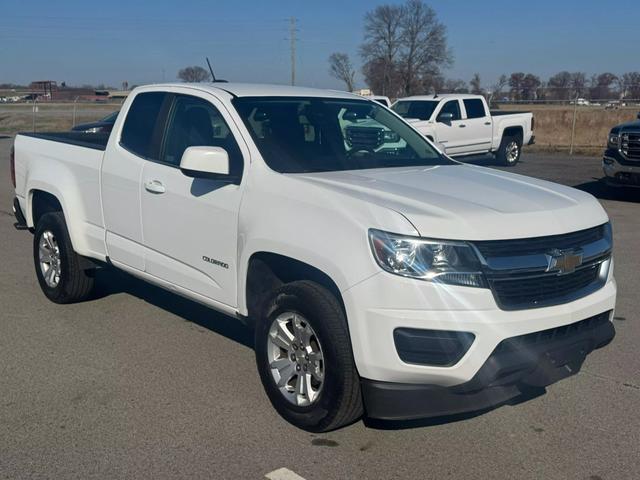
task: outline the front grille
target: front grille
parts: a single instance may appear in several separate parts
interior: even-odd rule
[[[483,270],[498,306],[504,310],[516,310],[542,307],[567,303],[592,293],[602,287],[606,280],[608,264],[611,253],[611,232],[609,223],[595,227],[566,234],[510,240],[478,241],[473,243],[483,258]],[[580,255],[580,259],[574,271],[551,262],[555,259],[563,259],[565,255]]]
[[[638,133],[624,132],[626,133],[622,133],[621,138],[620,150],[625,157],[632,160],[640,160],[640,132]]]
[[[474,242],[474,244],[485,258],[490,257],[497,257],[527,255],[542,254],[554,249],[563,249],[578,248],[589,243],[592,243],[605,237],[605,225],[600,226],[567,234],[539,237],[510,240],[482,241]]]
[[[489,282],[498,302],[502,308],[508,310],[547,306],[551,304],[564,303],[575,299],[578,292],[582,296],[593,291],[601,286],[599,280],[600,262],[580,269],[572,273],[561,275],[554,273],[549,273],[536,276],[522,276],[490,277]]]
[[[354,148],[362,148],[377,149],[383,142],[383,129],[375,127],[370,127],[350,126],[345,129],[346,133],[346,140],[349,146]]]

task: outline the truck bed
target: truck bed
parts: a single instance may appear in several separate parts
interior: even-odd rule
[[[41,132],[37,133],[33,132],[28,132],[20,133],[20,135],[63,143],[99,150],[104,151],[106,148],[110,133],[98,133],[72,132]]]
[[[530,111],[509,111],[491,110],[490,113],[491,116],[500,116],[516,114],[520,114],[531,113]]]

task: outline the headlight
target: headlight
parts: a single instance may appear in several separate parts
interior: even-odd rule
[[[620,137],[618,133],[610,133],[608,139],[608,147],[611,148],[619,148],[619,145]]]
[[[383,133],[383,137],[384,143],[396,143],[400,141],[400,137],[396,132],[388,131],[384,131]]]
[[[463,242],[422,239],[423,238],[402,236],[378,230],[370,229],[369,238],[373,254],[377,262],[384,270],[397,275],[447,284],[474,287],[486,287],[485,281],[478,258],[471,247]]]

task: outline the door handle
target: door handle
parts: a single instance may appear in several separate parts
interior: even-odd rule
[[[483,124],[485,125],[491,125],[491,122],[488,121]]]
[[[145,189],[150,192],[156,194],[160,194],[165,193],[166,189],[163,183],[157,180],[153,180],[146,182],[144,185]]]
[[[459,126],[460,128],[464,128],[467,126],[464,124],[460,124]]]

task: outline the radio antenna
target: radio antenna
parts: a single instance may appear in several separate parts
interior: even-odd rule
[[[209,60],[207,56],[206,59],[206,61],[208,65],[208,66],[212,79],[213,82],[216,82],[216,78],[213,70]]]

